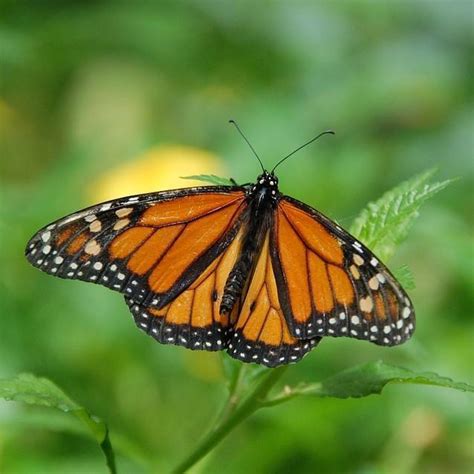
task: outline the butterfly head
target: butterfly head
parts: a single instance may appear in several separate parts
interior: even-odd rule
[[[272,173],[270,173],[266,170],[261,174],[257,177],[256,187],[265,187],[271,189],[278,190],[278,178]]]
[[[278,188],[278,178],[274,174],[264,170],[263,173],[258,176],[255,184],[251,188],[252,194],[257,194],[264,198],[264,197],[276,200],[279,193]]]

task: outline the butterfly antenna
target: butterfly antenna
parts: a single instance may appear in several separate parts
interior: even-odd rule
[[[273,168],[271,172],[272,174],[275,170],[275,169],[287,159],[300,150],[313,142],[322,136],[328,134],[335,135],[335,132],[331,130],[327,130],[319,134],[293,151],[280,160]]]
[[[243,133],[236,122],[232,119],[228,122],[234,125],[240,134],[246,142],[256,157],[262,169],[262,171],[265,171],[265,169],[258,155],[253,147],[249,141]]]

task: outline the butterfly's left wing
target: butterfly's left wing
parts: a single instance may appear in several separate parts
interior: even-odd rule
[[[415,328],[415,316],[412,304],[407,294],[386,267],[361,243],[322,214],[308,206],[292,198],[285,196],[278,203],[272,234],[272,260],[282,307],[291,332],[296,337],[304,339],[315,336],[344,336],[368,340],[377,344],[390,346],[400,344],[410,338]]]

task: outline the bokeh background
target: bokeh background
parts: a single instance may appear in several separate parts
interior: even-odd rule
[[[186,185],[178,176],[209,172],[248,183],[259,171],[258,163],[227,120],[236,118],[268,166],[318,132],[332,127],[337,132],[302,151],[278,170],[283,191],[313,205],[348,227],[361,208],[401,181],[433,166],[439,167],[439,178],[461,178],[427,204],[391,266],[409,265],[416,279],[416,289],[411,291],[417,309],[418,329],[412,341],[398,348],[386,349],[357,341],[328,339],[287,373],[287,381],[315,381],[357,363],[379,359],[417,370],[431,370],[458,380],[473,381],[473,106],[472,100],[473,8],[471,1],[362,2],[358,1],[251,2],[243,1],[55,1],[0,1],[0,158],[1,188],[0,377],[27,371],[50,378],[91,411],[107,421],[117,446],[120,473],[147,472],[137,460],[142,456],[155,459],[157,472],[165,472],[186,454],[206,428],[224,398],[225,385],[219,356],[159,345],[136,328],[120,296],[101,287],[51,278],[29,266],[23,256],[24,245],[37,228],[66,214],[109,197]],[[464,393],[427,387],[392,386],[380,396],[357,400],[302,399],[259,413],[230,435],[200,467],[200,472],[213,473],[466,473],[474,470],[472,400]],[[7,473],[105,473],[101,452],[66,415],[0,402],[0,471]]]

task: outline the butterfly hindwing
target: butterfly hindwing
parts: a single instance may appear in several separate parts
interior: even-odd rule
[[[233,315],[220,314],[220,306],[227,278],[238,257],[240,251],[244,227],[242,227],[225,251],[214,260],[189,287],[163,308],[159,309],[140,305],[133,298],[125,297],[127,303],[138,327],[162,343],[180,345],[191,349],[215,351],[220,350],[227,346],[230,322]]]
[[[125,297],[138,327],[162,343],[179,345],[195,350],[217,351],[226,348],[231,357],[248,362],[258,363],[271,367],[298,361],[318,343],[320,338],[316,337],[309,340],[301,340],[293,337],[289,331],[279,303],[278,295],[270,257],[267,237],[250,280],[248,290],[241,303],[236,305],[230,315],[220,314],[220,305],[226,281],[239,255],[244,230],[242,227],[231,244],[202,274],[197,280],[170,303],[160,310],[139,305],[131,298]]]
[[[26,251],[27,258],[35,266],[48,273],[65,278],[77,279],[97,283],[130,296],[140,304],[156,307],[162,307],[171,301],[196,279],[230,243],[238,230],[245,207],[244,193],[241,189],[228,187],[201,187],[129,197],[94,206],[64,218],[40,230],[29,242]]]
[[[272,236],[272,257],[283,309],[293,336],[300,338],[319,336],[345,336],[368,340],[381,345],[395,345],[403,342],[410,337],[414,330],[414,310],[408,296],[388,270],[364,245],[320,213],[300,202],[285,196],[278,204]]]
[[[237,320],[233,324],[230,331],[232,335],[227,351],[233,357],[240,360],[262,364],[271,367],[296,362],[312,349],[319,341],[320,337],[314,337],[308,340],[302,340],[291,335],[281,307],[270,252],[270,239],[267,233],[246,293],[243,297],[242,304]]]

